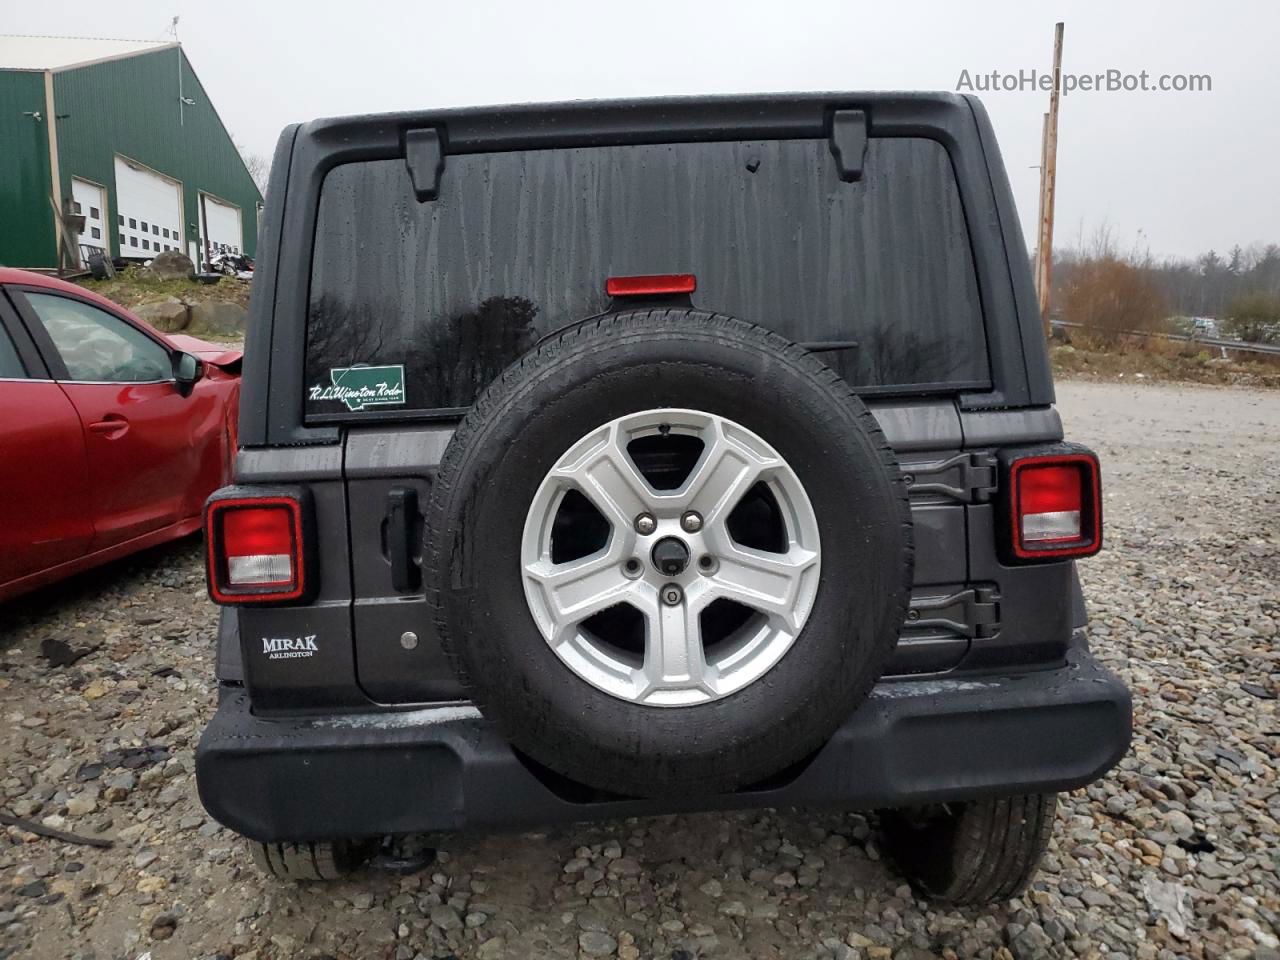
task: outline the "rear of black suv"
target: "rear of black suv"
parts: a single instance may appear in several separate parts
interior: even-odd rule
[[[688,810],[793,805],[877,810],[894,858],[925,893],[961,902],[1008,896],[1027,881],[1047,840],[1057,792],[1094,781],[1121,757],[1129,740],[1129,693],[1090,656],[1075,561],[1101,548],[1101,490],[1097,457],[1062,437],[1020,229],[990,125],[978,101],[949,95],[831,94],[520,106],[317,121],[285,130],[274,159],[246,352],[236,484],[211,497],[207,514],[210,593],[224,608],[218,647],[219,708],[196,755],[200,795],[212,816],[250,839],[262,866],[283,877],[329,877],[353,868],[368,837]]]

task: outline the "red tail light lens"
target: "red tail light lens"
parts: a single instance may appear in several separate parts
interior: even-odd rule
[[[215,500],[210,503],[206,515],[209,589],[213,601],[224,604],[240,604],[289,601],[300,598],[305,592],[307,571],[304,559],[301,504],[296,500],[284,497]]]
[[[1083,454],[1023,458],[1014,462],[1010,467],[1013,549],[1016,556],[1023,558],[1086,556],[1097,553],[1101,546],[1101,518],[1099,473],[1096,458]]]
[[[606,291],[610,297],[638,296],[654,296],[676,294],[690,294],[696,291],[696,276],[691,274],[676,274],[672,275],[656,275],[613,277],[607,278]]]

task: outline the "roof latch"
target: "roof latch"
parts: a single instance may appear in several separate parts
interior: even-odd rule
[[[838,171],[841,180],[847,182],[857,181],[861,179],[868,138],[866,114],[861,110],[836,110],[833,115],[830,142],[830,149],[837,163]]]
[[[420,202],[434,200],[438,195],[441,175],[444,165],[444,153],[442,140],[438,131],[433,128],[409,129],[405,135],[405,153],[406,163],[412,182],[416,199]]]

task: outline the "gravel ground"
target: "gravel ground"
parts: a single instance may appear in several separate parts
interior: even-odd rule
[[[769,811],[634,820],[523,835],[449,837],[435,865],[413,876],[365,873],[350,883],[284,886],[266,881],[246,862],[234,837],[206,819],[195,796],[192,751],[211,709],[213,609],[205,599],[198,547],[191,541],[110,567],[0,610],[0,809],[47,826],[115,841],[112,850],[67,844],[8,827],[0,836],[0,956],[127,958],[377,958],[654,957],[919,958],[932,957],[1275,957],[1280,924],[1276,776],[1276,635],[1280,617],[1280,393],[1236,389],[1069,383],[1059,389],[1069,437],[1095,445],[1104,460],[1109,545],[1101,557],[1083,565],[1095,648],[1134,688],[1137,734],[1133,753],[1101,783],[1066,797],[1044,870],[1027,895],[996,908],[941,912],[917,900],[881,860],[872,827],[862,816]],[[50,637],[90,652],[71,666],[51,667],[40,651]]]

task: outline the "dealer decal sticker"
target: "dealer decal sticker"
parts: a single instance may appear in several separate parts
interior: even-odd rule
[[[308,399],[312,401],[339,401],[345,403],[349,411],[359,411],[369,406],[390,405],[403,405],[405,401],[404,365],[385,365],[381,366],[355,366],[329,369],[330,385],[314,385],[310,387]]]
[[[271,660],[308,658],[319,652],[316,643],[317,635],[308,635],[303,637],[283,638],[262,638],[263,648],[263,654]]]

